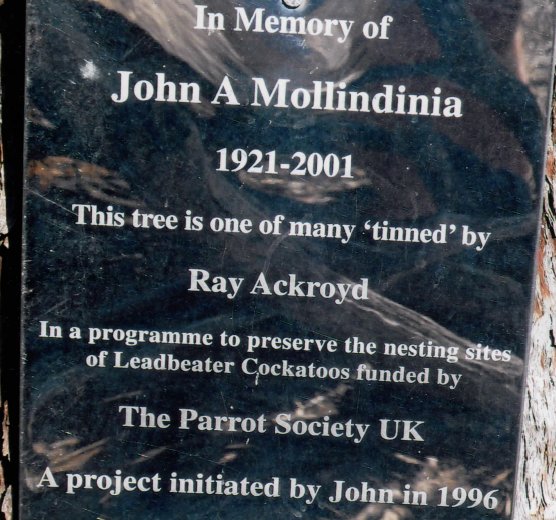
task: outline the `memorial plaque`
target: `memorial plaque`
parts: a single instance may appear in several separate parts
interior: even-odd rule
[[[523,378],[527,350],[551,69],[553,5],[547,0],[364,0],[338,1],[167,0],[29,0],[28,37],[20,515],[21,519],[259,519],[511,519]]]

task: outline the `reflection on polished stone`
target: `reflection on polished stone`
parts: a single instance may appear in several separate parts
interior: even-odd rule
[[[518,1],[307,1],[290,10],[281,2],[215,0],[208,5],[179,0],[30,0],[29,5],[28,107],[24,321],[22,518],[59,517],[71,510],[80,518],[156,519],[245,518],[480,520],[509,518],[530,305],[546,120],[545,107],[552,73],[550,60],[542,61],[553,28],[529,25],[529,7]],[[535,6],[550,18],[553,8],[544,1]]]

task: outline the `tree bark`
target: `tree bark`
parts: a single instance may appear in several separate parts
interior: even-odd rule
[[[556,98],[553,102],[551,133],[547,159],[543,214],[538,255],[538,266],[534,307],[534,319],[526,387],[525,392],[523,431],[521,437],[521,451],[518,466],[518,483],[514,519],[551,520],[556,519],[556,268],[555,260],[556,256],[556,158],[554,145],[555,139],[554,117],[556,113]]]

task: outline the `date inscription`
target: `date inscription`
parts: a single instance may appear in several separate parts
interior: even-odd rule
[[[234,149],[222,148],[217,151],[217,172],[234,172],[245,171],[252,174],[265,174],[276,175],[283,173],[293,176],[305,176],[318,177],[322,175],[331,178],[353,178],[352,167],[352,155],[340,156],[334,153],[323,154],[316,152],[307,153],[299,151],[292,154],[288,158],[279,160],[277,152],[273,150],[265,152],[258,149],[247,150],[239,148]]]

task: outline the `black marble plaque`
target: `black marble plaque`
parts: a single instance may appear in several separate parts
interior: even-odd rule
[[[479,520],[511,518],[524,366],[526,360],[551,69],[552,7],[548,0],[352,0],[256,1],[248,0],[29,0],[28,41],[20,515],[22,519],[324,519],[422,519]]]

